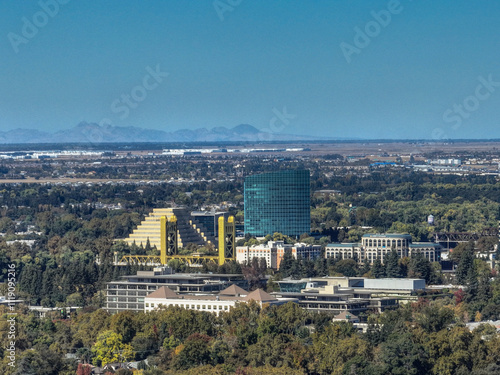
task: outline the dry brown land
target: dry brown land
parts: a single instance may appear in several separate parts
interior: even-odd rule
[[[403,155],[412,153],[415,154],[442,151],[440,152],[450,153],[478,151],[483,151],[488,152],[496,151],[500,152],[500,142],[491,141],[489,142],[426,142],[422,143],[418,142],[381,142],[333,143],[307,143],[295,144],[288,147],[306,147],[312,150],[307,153],[328,154],[335,153],[343,155],[379,154],[384,152],[390,154],[399,154]],[[284,144],[278,144],[274,145],[259,145],[247,146],[244,148],[283,148]]]
[[[30,178],[23,179],[0,179],[0,183],[52,183],[52,184],[60,182],[61,183],[76,183],[80,182],[85,183],[89,182],[96,183],[119,182],[119,181],[128,182],[134,182],[136,183],[143,180],[135,179],[104,179],[82,178],[42,178],[38,179]],[[144,180],[145,181],[154,181],[156,180]],[[165,182],[163,181],[156,181],[158,182]]]

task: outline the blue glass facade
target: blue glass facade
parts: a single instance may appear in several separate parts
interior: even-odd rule
[[[263,236],[277,232],[290,236],[299,236],[310,231],[310,173],[306,170],[292,170],[260,174],[246,177],[244,185],[244,213],[245,233],[256,236]]]

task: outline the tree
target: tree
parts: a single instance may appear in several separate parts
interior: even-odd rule
[[[209,344],[212,339],[209,336],[196,333],[187,338],[181,348],[180,352],[173,358],[173,365],[176,370],[188,369],[188,368],[201,366],[209,363],[211,359],[211,354]]]
[[[83,347],[85,348],[81,348],[77,349],[76,354],[78,359],[84,364],[89,364],[92,358],[92,354],[91,349]]]
[[[381,345],[381,352],[378,359],[384,364],[384,374],[397,375],[410,375],[427,374],[430,367],[427,354],[422,345],[418,344],[410,333],[403,333],[405,334],[392,335],[385,343]]]
[[[415,313],[415,319],[422,329],[423,329],[428,333],[437,332],[445,328],[452,323],[454,319],[454,315],[453,310],[447,307],[442,307],[435,305],[426,305],[421,307],[417,313]]]
[[[381,260],[378,256],[373,263],[372,272],[373,276],[378,279],[379,278],[384,278],[386,274],[385,269],[385,268],[382,264]]]
[[[471,240],[463,249],[459,258],[458,265],[456,270],[456,274],[457,282],[462,285],[467,284],[467,279],[471,272],[473,272],[474,262],[474,244]],[[458,245],[453,252],[454,253],[457,251]],[[454,255],[454,256],[456,260],[456,255]]]
[[[115,314],[111,317],[110,328],[112,330],[118,334],[120,334],[123,339],[123,343],[128,343],[132,340],[135,335],[136,331],[136,323],[134,319],[134,314],[130,311],[123,311]]]
[[[246,348],[250,345],[254,344],[257,340],[258,335],[259,315],[261,311],[261,306],[254,301],[249,302],[251,303],[239,303],[232,309],[228,312],[222,314],[223,327],[226,334],[235,338],[237,343],[237,348]]]
[[[262,257],[258,258],[254,257],[244,265],[241,266],[242,272],[246,280],[248,281],[250,288],[255,288],[253,287],[259,286],[261,281],[264,277],[267,266],[266,259]]]
[[[326,259],[322,257],[318,257],[314,262],[314,267],[317,275],[321,277],[329,275],[328,274],[327,262]]]
[[[398,252],[394,249],[388,254],[387,254],[384,260],[386,277],[391,278],[398,278],[402,277],[401,269],[399,263],[399,257]]]
[[[77,292],[76,292],[74,293],[73,293],[66,298],[66,302],[67,306],[82,306],[84,302],[81,293]]]
[[[129,361],[135,358],[135,354],[131,345],[122,343],[122,336],[112,331],[108,330],[103,332],[97,337],[97,341],[91,349],[94,354],[94,359],[93,361],[94,365],[99,365],[103,366],[109,363],[120,361]]]
[[[79,362],[76,375],[91,375],[91,366],[88,365],[84,365],[80,363]]]
[[[424,343],[429,360],[432,366],[432,374],[439,375],[452,375],[457,374],[462,367],[469,370],[473,367],[473,354],[471,350],[471,344],[473,341],[473,335],[466,327],[454,326],[448,330],[444,330],[431,334]]]
[[[313,334],[313,347],[314,353],[318,360],[316,364],[316,371],[320,374],[341,374],[346,363],[358,356],[368,359],[372,359],[372,353],[369,343],[356,335],[351,323],[342,323],[340,324],[333,324],[328,327],[320,334]]]
[[[282,273],[283,277],[289,277],[293,266],[294,259],[291,250],[285,250],[285,251],[280,263],[279,268],[280,273]]]
[[[351,259],[342,259],[335,263],[332,269],[335,273],[338,273],[344,276],[350,277],[354,277],[358,274],[358,270],[357,263],[355,260]]]
[[[158,346],[155,338],[150,335],[143,333],[139,333],[132,339],[131,344],[133,350],[137,353],[136,360],[142,360],[153,354],[158,351]]]
[[[290,302],[280,306],[271,306],[263,310],[261,313],[257,330],[260,336],[268,335],[287,334],[294,334],[298,332],[300,328],[304,326],[306,320],[309,314],[301,307],[296,303]]]
[[[43,349],[39,351],[32,350],[25,351],[21,357],[17,359],[16,370],[13,374],[18,375],[36,374],[45,375],[54,375],[62,373],[67,369],[67,367],[63,360],[62,356],[52,351],[52,350]]]
[[[412,256],[409,263],[408,273],[408,277],[413,278],[420,278],[425,279],[427,284],[431,280],[432,272],[432,267],[430,262],[420,253],[419,253]]]

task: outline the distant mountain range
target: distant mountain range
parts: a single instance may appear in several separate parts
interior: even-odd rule
[[[83,122],[72,128],[51,133],[30,129],[17,129],[4,132],[0,131],[0,144],[45,143],[110,143],[155,142],[206,142],[229,141],[233,142],[242,141],[256,142],[263,141],[286,141],[317,140],[326,138],[279,133],[274,133],[262,131],[250,125],[242,124],[229,129],[225,127],[216,127],[211,129],[201,128],[195,130],[183,129],[172,132],[134,127],[103,126],[93,123]]]

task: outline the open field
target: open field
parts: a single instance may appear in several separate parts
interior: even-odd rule
[[[94,183],[120,182],[127,182],[137,183],[142,180],[136,179],[102,179],[94,178],[96,179],[88,178],[42,178],[38,179],[32,178],[26,178],[24,179],[0,179],[0,184],[3,183],[13,184],[14,183],[38,183],[36,184],[45,183],[52,183],[50,184],[59,183],[85,183],[89,182]],[[147,182],[151,181],[156,182],[163,182],[165,181],[151,180],[147,180]]]

